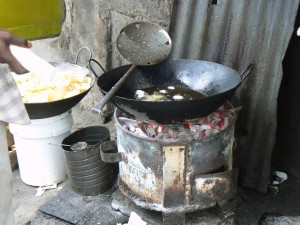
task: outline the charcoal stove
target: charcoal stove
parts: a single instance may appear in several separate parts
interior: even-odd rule
[[[190,138],[170,138],[166,139],[150,138],[144,135],[134,133],[125,128],[119,119],[121,114],[124,115],[118,108],[115,112],[114,117],[116,128],[117,142],[106,142],[101,145],[101,154],[104,161],[111,162],[120,161],[119,166],[118,188],[121,193],[128,198],[138,206],[147,209],[161,212],[163,216],[163,224],[185,224],[185,213],[206,209],[217,205],[221,205],[234,197],[237,187],[237,169],[233,169],[232,162],[232,151],[234,140],[234,126],[236,119],[236,112],[233,112],[231,117],[228,122],[227,127],[216,133],[200,139]],[[109,153],[108,149],[112,149],[117,147],[119,153]],[[128,117],[128,121],[132,120]]]

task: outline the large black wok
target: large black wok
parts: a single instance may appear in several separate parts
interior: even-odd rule
[[[83,98],[90,90],[95,82],[95,76],[87,69],[78,65],[67,63],[60,62],[56,62],[54,63],[50,63],[59,71],[74,73],[83,73],[88,74],[88,75],[92,80],[91,87],[87,90],[75,96],[65,99],[50,102],[40,103],[25,103],[25,106],[30,119],[40,119],[47,118],[59,115],[69,110],[79,103]]]
[[[252,69],[254,65],[250,65],[245,71],[242,76],[234,70],[223,65],[211,62],[196,60],[180,59],[182,60],[167,60],[159,64],[151,66],[139,66],[129,77],[111,100],[114,105],[124,111],[140,119],[161,124],[171,124],[195,119],[201,117],[206,116],[214,111],[229,99]],[[156,86],[185,86],[197,91],[207,96],[200,99],[177,101],[173,101],[153,102],[136,100],[132,97],[137,90]],[[102,93],[106,94],[130,67],[130,65],[119,67],[104,73],[98,78],[97,83]]]

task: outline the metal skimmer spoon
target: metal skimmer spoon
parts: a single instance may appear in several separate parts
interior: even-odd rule
[[[129,61],[133,63],[129,70],[122,77],[101,100],[92,110],[93,113],[100,114],[102,108],[118,90],[128,77],[138,65],[147,66],[153,65],[159,63],[167,58],[171,50],[171,40],[167,32],[161,27],[156,24],[145,22],[135,22],[124,27],[120,33],[117,40],[117,46],[119,51],[121,55]]]
[[[71,147],[69,148],[73,151],[77,151],[82,150],[88,147],[91,147],[85,142],[78,142],[74,143],[72,145],[64,144],[58,144],[48,143],[51,145],[62,146]]]

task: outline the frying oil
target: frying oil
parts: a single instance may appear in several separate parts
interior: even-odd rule
[[[203,94],[198,92],[187,87],[177,86],[169,86],[165,87],[153,87],[137,90],[135,93],[134,98],[138,100],[149,101],[178,101],[187,100],[200,99],[204,97],[207,97]]]

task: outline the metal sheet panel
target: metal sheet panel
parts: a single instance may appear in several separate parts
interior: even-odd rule
[[[242,135],[241,129],[248,134],[243,143],[238,141],[236,162],[240,172],[240,181],[243,186],[253,188],[261,192],[266,192],[270,171],[271,156],[275,141],[277,110],[277,99],[282,76],[282,63],[292,32],[300,0],[280,1],[276,0],[174,0],[173,11],[169,32],[173,43],[173,47],[170,57],[171,59],[190,58],[217,62],[232,68],[241,73],[250,63],[256,64],[254,69],[235,94],[235,99],[243,105],[243,109],[239,114],[237,125],[237,135]]]

